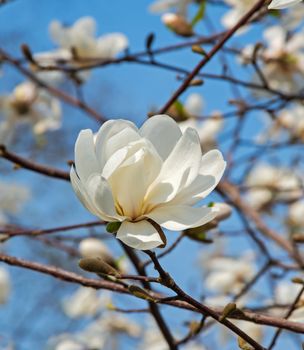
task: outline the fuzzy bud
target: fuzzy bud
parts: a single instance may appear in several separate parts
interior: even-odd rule
[[[177,14],[171,13],[167,13],[162,16],[162,22],[170,29],[175,33],[178,35],[185,37],[189,37],[193,35],[194,34],[192,28],[191,24],[188,23],[185,19],[185,18]]]

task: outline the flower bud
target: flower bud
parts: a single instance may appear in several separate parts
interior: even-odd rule
[[[142,299],[149,301],[155,302],[156,300],[151,297],[149,293],[142,288],[136,285],[130,285],[128,288],[130,292],[131,293],[135,296]]]
[[[232,210],[231,206],[225,203],[215,203],[213,207],[217,209],[218,212],[216,218],[214,219],[218,221],[218,222],[226,219],[231,216]]]
[[[177,14],[171,13],[167,13],[162,16],[162,22],[170,29],[175,33],[178,35],[186,37],[190,37],[194,34],[192,28],[192,27],[185,19],[185,18]]]
[[[223,321],[237,309],[235,308],[237,308],[235,303],[228,303],[224,308],[220,317],[219,316],[219,321],[221,322]]]
[[[107,275],[116,277],[120,277],[120,273],[110,265],[106,263],[106,262],[97,257],[95,258],[85,258],[80,260],[79,263],[80,268],[86,271],[94,273],[101,275]]]

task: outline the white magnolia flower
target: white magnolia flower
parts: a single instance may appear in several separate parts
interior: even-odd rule
[[[268,164],[260,164],[252,169],[245,182],[248,187],[247,196],[247,200],[250,204],[252,206],[257,209],[261,209],[274,202],[292,202],[298,199],[302,196],[302,180],[295,173],[288,169],[275,167]]]
[[[214,111],[212,118],[210,118],[205,121],[201,121],[196,118],[202,115],[203,107],[204,103],[202,98],[200,94],[192,93],[186,100],[184,105],[184,109],[189,118],[179,123],[180,128],[184,132],[188,127],[196,129],[198,133],[203,150],[208,150],[214,148],[216,145],[216,138],[219,133],[223,127],[223,119],[220,113]]]
[[[6,303],[9,297],[10,292],[11,288],[10,283],[10,277],[8,272],[5,268],[1,267],[0,268],[0,305]]]
[[[187,17],[187,8],[192,1],[193,0],[157,0],[149,6],[149,10],[152,12],[157,13],[165,12],[173,10],[172,9],[176,11],[176,13],[184,17]]]
[[[124,34],[120,33],[113,33],[104,35],[97,38],[95,37],[96,33],[96,23],[93,17],[82,17],[75,22],[71,27],[66,27],[56,20],[51,22],[49,28],[50,34],[53,40],[60,48],[69,51],[74,50],[78,59],[88,59],[92,58],[103,59],[109,59],[113,58],[122,51],[128,47],[128,40]],[[63,51],[58,52],[65,57]]]
[[[302,200],[294,203],[289,206],[288,213],[288,223],[294,233],[295,232],[304,233],[304,200]]]
[[[221,295],[232,294],[237,294],[244,286],[248,282],[252,279],[256,271],[251,254],[246,254],[237,258],[227,257],[220,256],[220,257],[215,256],[204,262],[204,270],[207,274],[205,281],[206,286],[209,290]]]
[[[28,188],[24,186],[20,185],[14,183],[0,182],[0,224],[6,224],[8,221],[7,215],[16,215],[21,209],[24,204],[30,197],[30,192]]]
[[[99,293],[94,289],[86,287],[79,287],[76,292],[64,300],[63,305],[63,309],[66,315],[71,318],[77,318],[85,316],[94,316],[105,307],[108,301],[109,301],[109,297],[105,297]]]
[[[61,127],[61,106],[58,100],[45,91],[38,88],[37,86],[30,82],[24,82],[19,84],[10,95],[2,96],[0,98],[0,107],[2,116],[2,120],[0,123],[0,143],[8,143],[13,134],[15,129],[18,124],[28,123],[32,125],[33,134],[39,135],[51,130],[55,130]]]
[[[273,0],[268,7],[270,9],[281,9],[289,7],[297,4],[303,1],[301,0]]]
[[[210,193],[214,189],[221,178],[226,165],[221,153],[217,150],[211,150],[202,157],[200,141],[196,130],[188,128],[183,134],[175,121],[166,115],[159,115],[151,118],[139,129],[131,122],[124,120],[111,120],[103,124],[95,138],[91,130],[84,130],[79,134],[75,147],[75,161],[76,169],[72,167],[70,175],[73,188],[83,205],[92,213],[104,221],[121,223],[116,236],[126,244],[137,249],[152,249],[165,243],[156,226],[150,220],[169,230],[178,231],[202,225],[212,220],[216,215],[216,210],[207,206],[199,207],[193,207]]]
[[[271,88],[284,92],[288,94],[293,93],[298,93],[302,87],[304,78],[304,31],[298,32],[289,37],[285,29],[281,26],[274,26],[264,30],[264,37],[266,44],[265,48],[260,49],[257,54],[257,57],[261,60],[263,64],[261,68],[264,76]],[[243,50],[241,61],[245,64],[250,62],[254,50],[254,46],[250,45]],[[255,94],[257,97],[266,94],[255,90]],[[259,78],[256,74],[253,79],[256,83],[260,82]]]

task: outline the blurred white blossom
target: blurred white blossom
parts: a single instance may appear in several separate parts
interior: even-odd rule
[[[262,325],[253,323],[254,322],[249,322],[241,320],[230,320],[232,323],[257,342],[261,344],[262,343],[264,334]],[[232,336],[231,332],[226,328],[224,326],[219,336],[220,338],[220,343],[223,345],[227,344],[227,343],[231,340]]]
[[[293,30],[303,24],[304,16],[304,7],[302,3],[299,4],[291,7],[290,7],[286,13],[284,13],[281,19],[282,24],[285,28],[289,30]]]
[[[142,339],[138,347],[138,350],[168,350],[168,345],[163,336],[160,332],[158,328],[151,322],[150,321],[146,327],[145,326],[145,331],[143,334]],[[186,346],[182,349],[189,350],[205,350],[205,348],[202,344],[198,345],[192,342],[186,344]]]
[[[264,32],[264,37],[266,46],[261,48],[257,51],[256,57],[260,59],[263,63],[261,67],[262,73],[271,88],[281,91],[288,94],[294,93],[298,93],[303,84],[304,78],[304,31],[298,32],[290,36],[282,26],[275,26],[267,28]],[[253,45],[249,45],[242,51],[241,61],[245,64],[251,61],[255,48]],[[254,93],[256,97],[262,96],[268,93],[255,90]],[[255,82],[259,82],[259,78],[257,74],[253,77]]]
[[[95,37],[96,33],[96,23],[93,17],[82,17],[75,22],[72,26],[66,27],[56,20],[50,23],[49,30],[53,41],[61,48],[69,51],[74,50],[77,58],[86,59],[94,58],[107,60],[115,57],[119,53],[128,47],[128,39],[123,33],[113,33],[104,35],[97,38]]]
[[[289,203],[295,201],[301,197],[303,193],[302,189],[303,181],[296,173],[287,168],[277,167],[267,164],[259,164],[251,170],[246,179],[245,183],[248,188],[246,195],[248,203],[254,208],[259,209],[267,208],[268,205],[275,202],[280,202]]]
[[[130,337],[138,337],[140,334],[140,327],[130,319],[113,313],[107,312],[102,315],[102,317],[92,322],[83,330],[73,334],[69,333],[62,334],[49,340],[48,349],[51,350],[84,350],[91,349],[106,350],[115,348],[119,349],[119,335],[126,335]]]
[[[223,119],[220,112],[213,112],[212,117],[204,121],[198,119],[202,114],[204,102],[200,94],[192,93],[186,100],[184,106],[184,110],[187,115],[187,119],[179,123],[180,128],[184,132],[188,127],[193,128],[197,130],[203,150],[208,150],[212,149],[216,147],[216,138],[223,127]]]
[[[288,223],[292,230],[292,233],[303,233],[304,235],[304,200],[302,200],[294,203],[289,206],[288,211]]]
[[[31,124],[34,135],[40,135],[50,130],[55,130],[61,127],[61,106],[59,101],[48,93],[30,82],[26,81],[16,86],[12,93],[8,95],[0,96],[0,115],[2,115],[0,123],[0,143],[8,144],[15,131],[16,127],[20,124]]]
[[[99,257],[103,259],[104,260],[110,260],[112,259],[112,255],[110,251],[106,245],[100,240],[96,238],[90,238],[92,237],[84,239],[79,243],[79,251],[81,255],[83,258],[94,257]]]
[[[226,12],[222,18],[221,21],[224,27],[229,28],[233,27],[253,6],[253,4],[254,4],[252,0],[224,0],[227,5],[231,6],[231,9]],[[240,33],[246,30],[248,26],[245,26],[238,31],[238,33]]]
[[[252,254],[245,254],[237,258],[221,256],[216,256],[208,258],[208,260],[203,259],[203,264],[204,271],[207,275],[204,281],[206,288],[219,295],[230,295],[239,293],[246,283],[248,283],[254,276],[256,270]]]
[[[63,302],[63,309],[66,315],[71,318],[77,318],[85,316],[94,316],[105,309],[108,303],[110,303],[110,297],[105,294],[101,294],[94,289],[87,287],[79,287],[72,295],[66,298]]]
[[[187,16],[187,8],[189,5],[193,0],[156,0],[149,6],[149,10],[152,12],[157,13],[165,12],[173,10],[172,9],[176,11],[176,13],[186,18]]]
[[[281,135],[282,136],[287,134],[291,140],[297,139],[296,141],[304,142],[304,106],[300,104],[296,104],[288,109],[284,109],[279,112],[277,117],[275,121],[273,121],[266,131],[262,133],[259,137],[259,142],[264,142],[270,139],[275,140],[279,139]]]
[[[139,129],[131,122],[124,120],[114,120],[104,123],[100,129],[95,140],[91,130],[82,130],[75,144],[75,166],[71,170],[71,181],[75,192],[85,207],[95,215],[106,221],[120,223],[116,237],[129,246],[139,249],[151,249],[164,244],[164,239],[159,233],[158,229],[147,220],[150,219],[166,229],[177,231],[200,226],[214,219],[216,215],[216,209],[207,206],[199,207],[192,207],[210,193],[221,179],[226,164],[219,150],[212,150],[202,156],[200,141],[196,130],[188,128],[183,134],[174,119],[164,115],[159,115],[151,118]]]
[[[17,184],[10,182],[5,182],[1,181],[0,184],[0,224],[6,224],[8,221],[8,215],[16,215],[22,208],[24,204],[30,197],[30,191],[27,187]]]
[[[293,283],[289,281],[280,281],[276,287],[274,295],[275,303],[280,304],[288,306],[284,309],[275,309],[274,312],[277,316],[284,317],[287,311],[289,306],[293,304],[303,286],[302,285]],[[304,322],[304,296],[303,294],[295,308],[292,314],[288,319],[295,322]]]

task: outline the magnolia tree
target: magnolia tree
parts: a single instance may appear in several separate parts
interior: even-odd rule
[[[104,350],[115,349],[174,350],[241,349],[245,350],[300,349],[304,343],[304,258],[301,247],[304,241],[303,156],[304,128],[304,4],[300,0],[158,0],[149,4],[124,3],[114,10],[115,2],[106,4],[112,16],[96,10],[96,18],[86,15],[86,2],[75,1],[60,12],[60,18],[43,23],[44,9],[35,4],[30,11],[34,29],[29,25],[30,36],[7,31],[1,38],[0,51],[1,74],[0,117],[0,305],[0,349]],[[26,10],[27,2],[1,1],[0,14],[3,28]],[[48,25],[50,44],[37,45],[34,33],[45,33]],[[97,26],[107,20],[114,30],[97,35]],[[78,13],[78,4],[83,14],[71,22],[69,14]],[[124,94],[135,91],[139,98],[119,98]],[[146,101],[139,114],[135,105],[142,98]],[[124,35],[120,22],[133,30]],[[141,49],[136,49],[131,39],[140,41]]]

